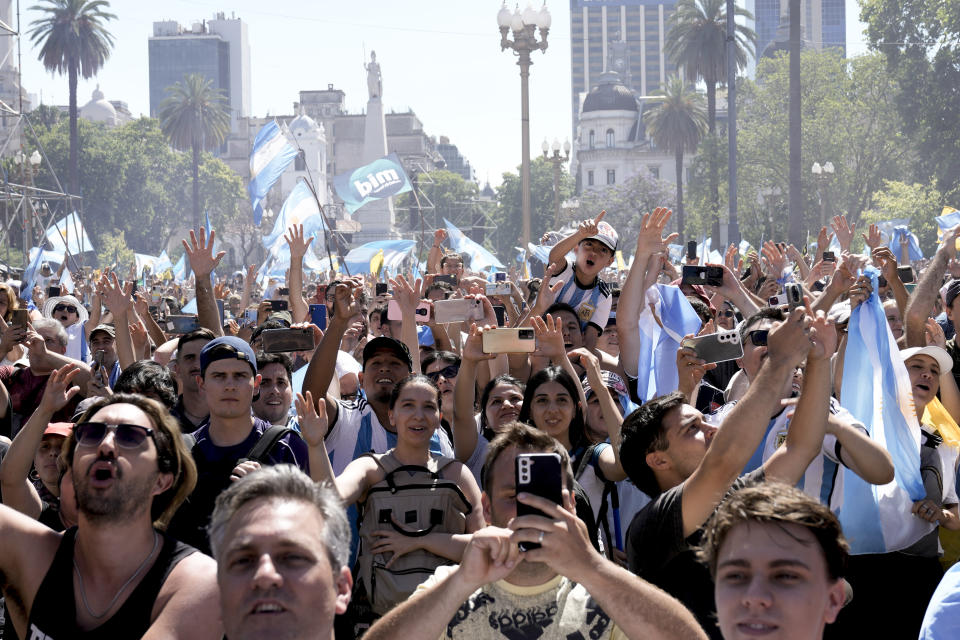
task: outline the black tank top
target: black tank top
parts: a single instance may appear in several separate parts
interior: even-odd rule
[[[128,638],[141,638],[151,625],[151,615],[157,596],[168,575],[179,561],[197,550],[162,534],[163,542],[154,564],[115,614],[97,628],[85,632],[77,626],[75,600],[73,585],[73,562],[75,538],[77,529],[73,527],[65,531],[53,561],[36,594],[30,613],[26,637],[50,640],[82,640]]]

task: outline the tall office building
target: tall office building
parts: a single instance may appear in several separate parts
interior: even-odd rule
[[[174,21],[153,22],[153,35],[148,41],[150,98],[150,114],[155,117],[169,87],[182,80],[186,74],[199,73],[212,80],[214,88],[221,89],[227,98],[231,115],[231,124],[234,129],[238,118],[250,116],[250,50],[246,24],[237,17],[226,18],[224,13],[217,13],[212,20],[194,23],[187,28]]]
[[[668,20],[675,7],[675,0],[570,0],[571,32],[572,92],[573,133],[575,138],[583,98],[598,82],[603,71],[616,71],[625,85],[640,96],[649,95],[662,87],[667,76],[676,71],[664,52],[665,37],[669,28]]]
[[[844,56],[846,41],[845,0],[801,0],[801,24],[803,45],[819,50],[827,48],[838,48]],[[765,52],[770,53],[779,49],[789,36],[789,0],[755,0],[755,30],[758,36],[756,52],[759,59]]]

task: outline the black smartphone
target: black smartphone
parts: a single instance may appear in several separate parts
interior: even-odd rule
[[[314,349],[313,328],[281,328],[279,329],[266,329],[261,334],[262,346],[264,353],[273,353],[299,351],[310,351]]]
[[[13,310],[10,325],[12,327],[21,328],[26,329],[28,321],[28,310],[24,308],[25,309],[17,309]]]
[[[498,326],[503,327],[505,323],[506,315],[505,307],[501,305],[493,305],[493,309],[497,319]]]
[[[221,327],[224,325],[225,319],[225,304],[223,299],[217,298],[216,302],[218,309],[219,318]]]
[[[723,268],[719,266],[710,266],[684,265],[682,268],[682,283],[692,285],[706,285],[716,287],[722,286],[723,280]]]
[[[542,497],[558,505],[562,505],[562,474],[561,459],[558,453],[521,453],[516,456],[515,469],[516,489],[518,493],[523,492]],[[522,503],[518,501],[516,513],[518,517],[525,515],[536,515],[544,517],[549,517],[540,510]],[[518,546],[523,552],[541,547],[538,543],[520,542]]]
[[[912,283],[915,281],[914,274],[912,267],[908,265],[898,266],[897,271],[899,279],[904,283]]]
[[[388,284],[386,283],[377,282],[375,285],[375,296],[382,296],[388,294]]]
[[[827,262],[836,262],[835,252],[831,251],[823,251],[822,261]]]
[[[696,241],[688,241],[687,246],[687,259],[693,260],[697,259],[697,245]]]
[[[457,275],[445,275],[441,274],[434,276],[434,282],[446,282],[452,286],[452,287],[456,287],[458,284]]]
[[[287,300],[270,300],[271,312],[287,311],[289,307]]]
[[[61,295],[61,286],[47,286],[47,298],[57,297]]]

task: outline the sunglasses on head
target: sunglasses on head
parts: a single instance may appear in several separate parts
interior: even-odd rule
[[[439,371],[424,374],[434,382],[437,382],[441,376],[449,380],[457,376],[459,371],[459,366],[455,365],[450,365]]]
[[[72,305],[63,304],[59,304],[54,307],[53,312],[66,311],[69,313],[77,313],[77,308]]]
[[[767,346],[769,330],[753,330],[748,333],[746,337],[755,347]]]
[[[97,446],[103,441],[108,431],[112,431],[118,447],[126,449],[138,449],[148,437],[154,438],[153,429],[137,425],[127,424],[113,424],[97,422],[85,422],[76,424],[74,428],[74,433],[78,444],[85,446]]]

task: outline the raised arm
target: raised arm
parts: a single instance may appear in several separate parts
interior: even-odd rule
[[[78,372],[74,381],[81,389],[85,389],[92,376],[90,367],[86,364],[61,354],[48,350],[43,337],[29,325],[24,343],[33,362],[39,363],[40,368],[48,370],[58,369],[69,364],[77,365]]]
[[[208,239],[204,228],[200,228],[198,241],[196,232],[190,230],[189,239],[182,242],[195,277],[195,290],[199,325],[211,330],[215,336],[222,336],[223,332],[220,320],[219,312],[214,294],[210,276],[223,257],[227,252],[221,251],[214,255],[213,251],[216,232],[212,230]]]
[[[644,214],[641,223],[634,260],[622,289],[617,311],[618,316],[616,328],[620,347],[620,360],[625,373],[630,376],[636,376],[640,342],[638,325],[640,313],[645,302],[645,283],[648,266],[653,259],[659,266],[659,256],[663,251],[663,247],[676,238],[676,233],[664,239],[662,234],[672,215],[672,211],[666,208],[660,207],[650,214]]]
[[[611,446],[604,448],[598,459],[598,465],[605,479],[612,481],[619,481],[625,479],[627,475],[622,466],[619,455],[621,430],[623,418],[611,393],[604,383],[601,374],[600,360],[594,354],[585,348],[572,351],[569,355],[578,358],[581,365],[585,370],[587,379],[592,391],[597,395],[608,437]]]
[[[792,311],[788,319],[769,333],[767,357],[743,398],[730,410],[713,439],[701,462],[684,484],[682,499],[682,510],[684,537],[688,536],[701,527],[737,478],[762,439],[770,418],[779,407],[782,389],[809,349],[810,341],[807,336],[810,319],[803,306]]]
[[[325,398],[327,412],[327,416],[331,421],[335,421],[339,411],[336,398],[328,393],[331,381],[334,377],[338,352],[340,344],[353,316],[359,313],[359,304],[357,299],[361,286],[357,280],[349,280],[336,286],[335,293],[334,312],[328,325],[326,332],[315,349],[304,377],[303,392],[309,391],[318,402],[320,398]]]
[[[289,301],[290,309],[294,322],[309,321],[309,310],[306,300],[302,297],[303,283],[303,258],[314,238],[314,237],[304,239],[303,224],[291,226],[284,237],[290,249],[290,261],[289,278],[287,283],[289,290]]]
[[[925,270],[916,288],[907,303],[904,321],[908,347],[925,346],[924,333],[925,321],[932,310],[945,272],[950,259],[956,256],[956,242],[960,232],[960,224],[944,233],[943,241]]]
[[[461,364],[454,390],[454,410],[453,441],[455,456],[460,462],[466,463],[474,453],[478,440],[477,426],[474,417],[474,409],[476,390],[475,380],[478,367],[478,363],[495,358],[495,354],[487,354],[482,351],[482,330],[474,324],[464,346],[461,356]]]
[[[0,487],[2,491],[4,504],[34,519],[39,518],[42,508],[42,501],[28,478],[35,455],[40,445],[44,431],[53,418],[54,414],[61,409],[79,392],[79,388],[71,385],[78,372],[76,365],[68,365],[50,374],[39,404],[13,440],[7,453],[0,464]]]
[[[418,278],[408,282],[402,275],[398,275],[396,279],[391,279],[390,282],[393,289],[393,296],[402,310],[402,331],[401,336],[409,351],[412,361],[412,373],[420,373],[420,354],[416,318],[416,309],[422,297],[422,280]]]
[[[98,286],[101,296],[114,319],[116,338],[116,348],[119,365],[121,369],[125,369],[137,360],[135,353],[129,326],[133,312],[133,302],[131,296],[133,282],[128,282],[121,286],[115,271],[103,275]]]
[[[442,242],[446,239],[447,234],[445,229],[437,229],[434,233],[433,242],[427,258],[427,264],[428,272],[433,274],[440,273],[440,263],[443,253],[441,246]]]
[[[84,338],[89,342],[89,337],[94,328],[99,325],[102,313],[102,301],[99,292],[95,289],[92,295],[88,319],[84,326]]]
[[[766,477],[793,485],[801,479],[811,461],[821,452],[829,414],[831,387],[831,357],[837,347],[837,334],[834,326],[828,322],[824,313],[820,311],[810,326],[810,339],[812,343],[807,355],[803,387],[795,412],[791,420],[784,445],[778,448],[763,466]]]
[[[248,265],[245,278],[244,277],[243,289],[241,297],[240,306],[241,310],[245,310],[250,306],[253,284],[256,272],[256,265]]]

